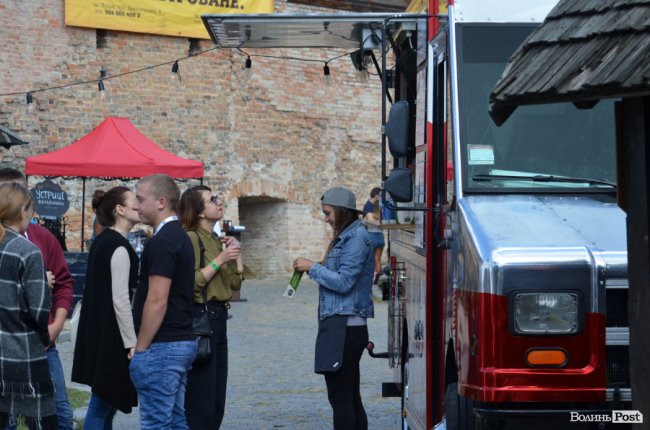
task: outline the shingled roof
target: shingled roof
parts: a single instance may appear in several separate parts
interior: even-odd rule
[[[22,139],[16,134],[7,128],[0,125],[0,145],[8,149],[10,146],[17,145],[23,145],[29,143]]]
[[[590,102],[605,98],[629,97],[650,94],[650,0],[561,0],[549,14],[543,24],[533,32],[513,55],[501,78],[494,87],[490,97],[490,114],[498,126],[505,121],[518,105],[565,102]]]

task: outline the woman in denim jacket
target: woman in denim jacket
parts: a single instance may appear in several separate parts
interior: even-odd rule
[[[321,198],[322,209],[326,221],[333,229],[333,238],[329,245],[323,263],[317,263],[299,256],[293,263],[294,269],[305,272],[319,284],[319,329],[316,342],[315,373],[324,374],[328,392],[328,398],[333,410],[334,430],[368,430],[367,418],[360,395],[360,376],[359,363],[364,349],[368,343],[368,331],[365,319],[375,317],[372,299],[372,285],[374,265],[372,242],[366,229],[359,218],[354,194],[345,188],[336,187],[326,191]]]

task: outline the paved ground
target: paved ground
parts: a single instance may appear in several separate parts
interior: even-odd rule
[[[288,280],[288,275],[286,279],[246,281],[241,295],[246,301],[232,303],[231,312],[233,318],[229,320],[229,355],[230,363],[226,414],[221,428],[225,430],[246,429],[256,430],[275,429],[304,430],[331,429],[331,411],[327,398],[323,377],[313,373],[313,350],[317,327],[317,286],[310,280],[304,278],[293,300],[282,296]],[[361,361],[362,383],[362,396],[369,419],[369,430],[399,429],[400,399],[381,397],[381,382],[392,380],[392,372],[385,359],[374,359],[365,354]],[[377,351],[385,351],[387,334],[387,304],[375,299],[375,319],[369,320],[370,339],[375,342]],[[72,354],[69,336],[64,333],[58,346],[69,383]],[[139,428],[138,413],[136,409],[131,415],[117,414],[114,430],[130,430]],[[86,411],[77,409],[76,415],[82,417]],[[75,388],[87,389],[87,387],[72,383]]]

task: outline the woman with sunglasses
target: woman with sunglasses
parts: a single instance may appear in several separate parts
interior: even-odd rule
[[[10,415],[23,416],[30,429],[58,429],[54,395],[54,388],[50,376],[46,348],[50,342],[48,327],[48,321],[51,297],[47,284],[41,251],[24,236],[33,214],[34,206],[32,196],[24,185],[16,183],[0,184],[0,277],[2,284],[0,291],[0,342],[2,346],[0,360],[0,384],[2,388],[0,399],[0,428],[4,429]]]
[[[195,362],[188,375],[185,403],[186,418],[190,430],[219,429],[224,415],[228,367],[227,324],[229,301],[232,296],[232,290],[240,290],[244,268],[241,263],[240,244],[232,236],[221,239],[212,234],[215,224],[223,218],[224,212],[223,203],[217,196],[213,196],[210,188],[206,186],[196,186],[185,191],[182,195],[177,208],[179,219],[191,240],[195,254],[195,271],[194,304],[193,316],[197,317],[207,310],[212,330],[211,343],[212,354],[210,358],[199,363]]]
[[[294,270],[308,273],[309,277],[319,284],[319,322],[315,353],[315,372],[324,375],[329,399],[333,412],[333,430],[367,430],[368,424],[360,393],[360,372],[359,363],[364,350],[368,343],[367,318],[375,317],[372,299],[372,286],[374,261],[372,241],[365,227],[359,218],[360,213],[356,208],[356,198],[352,192],[342,187],[336,187],[325,192],[321,198],[321,208],[325,217],[324,221],[332,227],[333,235],[325,254],[323,262],[319,263],[303,257],[296,258],[293,263]]]
[[[92,204],[97,220],[104,228],[92,243],[89,253],[83,300],[73,358],[72,381],[88,385],[93,389],[84,424],[84,430],[110,430],[117,410],[128,413],[137,405],[137,394],[130,378],[129,365],[136,342],[130,297],[137,285],[138,257],[127,239],[129,231],[140,219],[134,207],[136,195],[126,187],[118,186],[107,191],[97,190],[93,197]]]

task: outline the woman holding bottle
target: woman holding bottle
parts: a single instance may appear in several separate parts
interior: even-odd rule
[[[326,191],[321,198],[321,207],[327,224],[332,227],[333,237],[328,246],[323,262],[319,263],[303,257],[296,258],[293,263],[294,270],[305,272],[319,284],[319,325],[315,353],[315,372],[324,375],[333,415],[334,430],[367,430],[368,424],[360,393],[360,372],[359,363],[364,350],[368,343],[367,318],[375,317],[372,299],[372,287],[374,264],[372,240],[359,217],[355,195],[345,188],[337,187]]]

